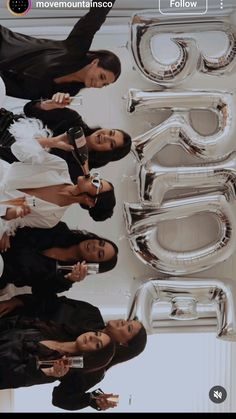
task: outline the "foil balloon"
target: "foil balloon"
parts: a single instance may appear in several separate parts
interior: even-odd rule
[[[212,330],[216,330],[218,337],[224,340],[236,341],[236,305],[234,300],[234,296],[236,292],[236,281],[228,279],[218,279],[190,278],[182,277],[181,279],[174,277],[163,279],[152,279],[144,284],[137,290],[129,309],[128,316],[129,321],[135,318],[142,322],[148,333],[160,333],[162,328],[161,321],[158,325],[158,318],[162,317],[158,313],[158,304],[156,305],[157,311],[154,310],[154,304],[161,302],[165,302],[170,304],[169,323],[163,327],[165,332],[171,331],[192,332],[196,329],[200,332]],[[214,308],[214,317],[211,309]],[[216,317],[216,322],[213,318]],[[179,329],[179,322],[181,325]]]
[[[164,166],[155,161],[151,160],[144,165],[140,165],[138,172],[138,186],[140,202],[144,205],[153,205],[158,206],[163,202],[165,194],[172,189],[181,188],[189,188],[198,190],[202,188],[211,189],[222,190],[226,187],[228,188],[231,196],[235,199],[236,169],[236,151],[229,156],[229,157],[222,161],[194,166],[180,166],[176,167]]]
[[[190,154],[208,160],[214,160],[221,159],[236,150],[235,134],[236,130],[236,120],[234,116],[236,113],[236,106],[234,94],[222,91],[180,91],[170,92],[148,91],[142,91],[134,89],[130,89],[128,94],[127,103],[127,108],[128,112],[158,110],[172,110],[172,115],[162,123],[133,139],[132,144],[132,151],[139,163],[143,164],[150,159],[169,144],[175,144],[179,145]],[[190,117],[190,110],[202,109],[212,111],[217,117],[218,121],[218,125],[216,133],[206,136],[201,135],[192,127]]]
[[[134,254],[143,262],[147,264],[161,272],[168,274],[183,275],[190,274],[208,269],[218,263],[224,261],[232,255],[236,246],[235,236],[236,232],[236,214],[231,195],[226,195],[219,193],[210,193],[178,199],[165,201],[161,206],[142,206],[139,204],[124,203],[124,215],[129,241]],[[188,251],[175,251],[164,247],[158,240],[158,223],[163,221],[174,220],[195,215],[199,213],[207,213],[212,215],[218,221],[218,238],[206,245],[196,249]]]
[[[235,66],[236,48],[236,30],[234,14],[227,15],[213,16],[209,14],[195,17],[183,15],[179,16],[163,16],[156,10],[144,10],[133,15],[130,24],[130,48],[136,67],[145,78],[167,88],[182,83],[196,72],[200,72],[212,75],[220,75],[232,72]],[[222,32],[227,38],[227,46],[223,52],[213,56],[208,55],[200,49],[197,35],[202,32],[206,32],[214,35],[215,32]],[[156,48],[157,43],[163,42],[163,36],[168,36],[170,41],[176,49],[176,58],[169,60],[161,59],[160,54]]]

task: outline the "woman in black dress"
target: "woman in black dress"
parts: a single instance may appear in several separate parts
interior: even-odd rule
[[[121,70],[120,60],[116,55],[109,51],[103,50],[93,51],[89,51],[91,45],[95,34],[100,28],[104,22],[107,15],[115,2],[115,0],[110,0],[111,7],[91,7],[89,12],[78,21],[69,35],[65,40],[61,41],[46,39],[39,39],[29,36],[13,32],[3,26],[0,26],[0,75],[4,81],[6,86],[6,94],[10,96],[28,99],[48,98],[58,91],[67,92],[72,96],[76,95],[81,88],[88,87],[95,87],[100,88],[116,81],[120,74]]]
[[[46,295],[52,292],[56,293],[65,291],[71,288],[74,282],[79,282],[85,278],[87,271],[86,263],[99,263],[99,273],[106,272],[114,268],[117,262],[118,249],[114,242],[85,231],[78,231],[70,230],[65,223],[61,222],[51,229],[28,228],[18,229],[16,235],[10,238],[10,247],[7,251],[2,253],[4,264],[3,274],[0,279],[0,289],[4,288],[8,283],[13,283],[16,287],[28,286],[32,287],[32,292],[39,294]],[[72,272],[57,269],[57,262],[61,265],[74,265]]]
[[[72,336],[64,331],[63,325],[57,325],[52,322],[46,322],[21,316],[13,316],[4,319],[0,319],[0,390],[4,389],[24,387],[52,382],[63,377],[72,373],[66,361],[66,357],[83,356],[84,364],[83,373],[87,373],[91,371],[98,371],[110,362],[114,354],[114,344],[110,337],[104,333],[99,331],[82,332],[79,336]],[[56,364],[49,367],[43,364],[42,368],[38,365],[37,361],[54,360],[58,360]]]
[[[25,122],[29,118],[36,118],[51,130],[54,136],[62,135],[72,127],[82,127],[86,138],[89,154],[88,164],[89,169],[101,167],[112,161],[116,161],[122,159],[130,152],[131,146],[131,138],[129,134],[122,130],[118,129],[103,129],[99,127],[92,128],[87,125],[76,111],[65,106],[70,103],[70,99],[69,95],[60,93],[55,95],[55,99],[45,101],[32,101],[27,103],[24,108],[24,112],[26,116]],[[0,111],[0,158],[10,163],[17,161],[10,147],[15,140],[14,136],[10,134],[9,129],[10,125],[17,126],[20,118],[22,122],[22,115],[15,115],[9,111],[2,109]],[[72,153],[67,151],[51,148],[50,152],[66,160],[68,167],[71,179],[73,183],[77,183],[77,177],[83,175],[83,171],[81,167],[74,158]],[[59,96],[60,102],[56,100]]]

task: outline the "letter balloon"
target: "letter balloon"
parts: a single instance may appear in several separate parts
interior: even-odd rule
[[[187,91],[163,92],[155,91],[142,91],[135,89],[130,89],[128,94],[127,105],[128,112],[143,111],[167,109],[172,111],[172,115],[162,123],[153,128],[147,132],[136,137],[132,142],[132,151],[139,163],[144,163],[152,158],[156,154],[169,144],[178,144],[191,155],[208,160],[219,160],[229,155],[232,151],[236,151],[235,133],[236,131],[236,106],[234,94],[222,91],[195,91],[191,90]],[[189,115],[191,110],[201,109],[211,111],[218,117],[218,125],[216,133],[206,136],[201,135],[192,127]]]
[[[198,16],[164,16],[155,10],[144,10],[139,13],[135,13],[130,22],[130,48],[136,67],[145,78],[167,88],[175,86],[183,82],[190,77],[197,71],[202,73],[219,76],[231,72],[235,69],[236,53],[236,36],[235,13],[224,15],[213,16],[209,14]],[[210,34],[217,32],[223,33],[227,39],[227,46],[224,51],[216,56],[211,56],[200,49],[197,35],[201,32],[206,32]],[[170,47],[175,47],[176,51],[175,58],[168,60],[163,60],[158,53],[157,44],[163,42],[163,36],[168,36],[171,43]]]
[[[235,236],[236,232],[236,219],[235,204],[232,200],[232,196],[218,192],[220,193],[208,193],[196,196],[186,197],[179,199],[165,201],[161,206],[142,206],[139,204],[124,203],[124,215],[129,241],[132,249],[134,253],[140,260],[161,272],[171,275],[183,275],[190,274],[208,269],[214,265],[227,259],[232,255],[235,250],[236,246]],[[158,239],[158,223],[170,220],[177,220],[185,217],[189,217],[200,213],[207,213],[212,215],[218,221],[218,238],[203,247],[188,251],[177,251],[168,249],[162,245]]]
[[[216,330],[217,337],[224,340],[236,341],[236,305],[234,299],[236,292],[236,281],[228,279],[219,279],[215,278],[211,279],[182,277],[181,279],[174,277],[170,277],[163,279],[151,279],[140,287],[136,292],[131,302],[128,314],[128,321],[136,318],[143,323],[148,333],[160,333],[161,331],[170,332],[192,332],[196,331],[201,332],[212,330]],[[158,303],[157,310],[153,309],[155,304],[160,302],[168,302],[171,306],[169,316],[169,321],[162,325],[161,316],[158,312]],[[216,321],[215,323],[211,309],[213,305],[215,312]],[[202,305],[204,310],[198,310]]]

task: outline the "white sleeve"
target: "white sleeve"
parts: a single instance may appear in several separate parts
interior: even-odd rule
[[[2,217],[6,215],[6,211],[8,207],[7,205],[0,205],[0,217]]]
[[[28,143],[24,141],[18,141],[14,143],[11,147],[12,152],[16,157],[19,161],[34,164],[42,164],[48,154],[35,139],[31,138],[29,142]]]
[[[6,230],[5,227],[5,222],[4,224],[5,219],[4,221],[0,216],[0,241],[2,237]]]
[[[16,228],[15,223],[11,223],[7,220],[5,220],[1,217],[6,214],[7,205],[0,205],[0,209],[5,206],[5,213],[3,214],[1,210],[0,223],[0,241],[4,233],[7,233],[8,236],[11,236],[15,234],[15,232]]]
[[[21,118],[17,121],[16,121],[10,126],[9,131],[14,137],[16,141],[11,147],[12,152],[17,158],[19,160],[23,162],[37,163],[40,164],[44,161],[46,155],[48,154],[46,150],[43,149],[36,139],[38,137],[47,137],[51,136],[51,132],[46,128],[43,127],[42,121],[38,120],[34,118]]]

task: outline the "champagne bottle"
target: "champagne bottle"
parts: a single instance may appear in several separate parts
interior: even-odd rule
[[[73,155],[76,160],[80,165],[81,166],[84,173],[85,173],[85,167],[84,169],[85,164],[88,160],[88,149],[85,136],[82,127],[71,127],[67,132],[68,137],[69,139],[69,143],[74,146],[74,150],[72,152]]]

